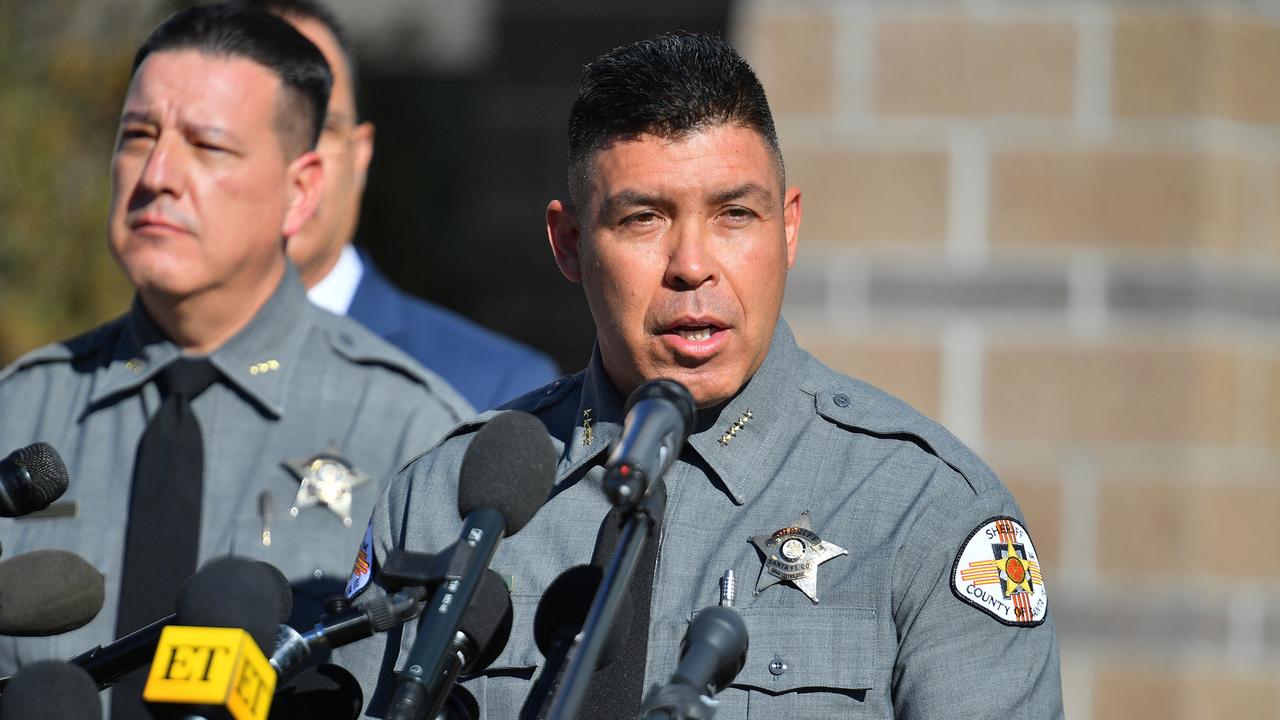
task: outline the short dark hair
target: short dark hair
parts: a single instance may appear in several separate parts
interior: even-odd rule
[[[570,197],[575,203],[584,199],[590,158],[612,138],[648,132],[666,138],[679,138],[715,125],[733,124],[757,131],[771,151],[783,178],[783,161],[771,112],[763,89],[755,73],[734,48],[716,36],[674,31],[608,51],[584,68],[579,91],[570,114],[568,133],[568,176]]]
[[[359,120],[359,92],[358,65],[354,45],[344,26],[329,8],[316,0],[239,0],[243,5],[263,10],[287,19],[291,17],[316,21],[328,30],[335,38],[347,67],[350,78],[354,106],[357,117],[352,120]]]
[[[332,85],[332,74],[322,54],[314,45],[284,20],[267,12],[227,3],[216,3],[179,11],[164,21],[151,32],[135,55],[132,68],[134,75],[148,56],[156,52],[192,49],[213,56],[241,57],[255,62],[276,74],[282,82],[282,94],[278,100],[274,126],[287,155],[299,154],[315,147],[323,124]]]

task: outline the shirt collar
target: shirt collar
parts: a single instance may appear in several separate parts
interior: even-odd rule
[[[335,265],[325,277],[307,291],[307,298],[313,303],[321,308],[338,315],[347,315],[364,272],[364,267],[361,257],[354,247],[349,244],[344,246]]]
[[[295,268],[287,262],[285,273],[276,289],[246,327],[208,356],[228,382],[259,405],[268,414],[278,417],[284,414],[287,383],[311,323],[305,317],[309,304]],[[99,372],[100,377],[90,398],[89,410],[119,395],[135,392],[181,354],[180,348],[168,340],[136,297],[109,360]]]
[[[734,501],[741,505],[764,487],[779,469],[784,454],[771,451],[788,433],[799,415],[794,405],[799,385],[795,378],[803,364],[804,355],[785,321],[779,317],[764,363],[738,394],[722,406],[699,412],[695,432],[688,438],[688,446],[708,464]],[[605,451],[620,436],[624,417],[624,402],[605,372],[597,345],[582,380],[583,386],[574,426],[569,429],[558,475],[561,480]]]

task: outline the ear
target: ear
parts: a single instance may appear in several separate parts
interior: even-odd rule
[[[559,200],[552,200],[547,207],[546,220],[548,237],[555,260],[562,274],[570,281],[576,283],[581,282],[580,233],[576,216],[572,208]]]
[[[357,190],[360,194],[364,190],[368,169],[374,152],[375,128],[372,122],[366,121],[360,123],[353,128],[352,135],[352,146],[354,167],[356,178]]]
[[[802,202],[800,189],[793,187],[787,190],[784,196],[784,230],[787,252],[787,268],[791,269],[794,264],[796,257],[798,238],[798,232],[802,215]]]
[[[323,191],[324,179],[322,162],[319,155],[314,151],[308,151],[298,156],[287,168],[287,178],[289,193],[289,203],[281,230],[282,236],[287,238],[299,231],[314,214],[318,206]]]

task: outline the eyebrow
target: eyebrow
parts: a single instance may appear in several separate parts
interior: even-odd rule
[[[242,143],[237,135],[219,126],[189,123],[184,126],[185,131],[192,132],[202,137],[211,137],[228,141],[234,143]],[[159,124],[152,114],[146,111],[134,111],[125,111],[121,117],[121,125],[132,122],[155,125]]]
[[[752,197],[761,200],[767,200],[772,198],[772,192],[755,182],[748,182],[741,185],[729,188],[716,194],[711,197],[711,204],[720,204],[747,197]]]

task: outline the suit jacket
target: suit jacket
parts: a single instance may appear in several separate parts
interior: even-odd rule
[[[479,411],[491,408],[560,377],[559,369],[548,356],[481,326],[453,312],[401,291],[379,272],[367,254],[361,252],[364,272],[348,312],[349,316],[413,357],[421,364],[444,378]]]

